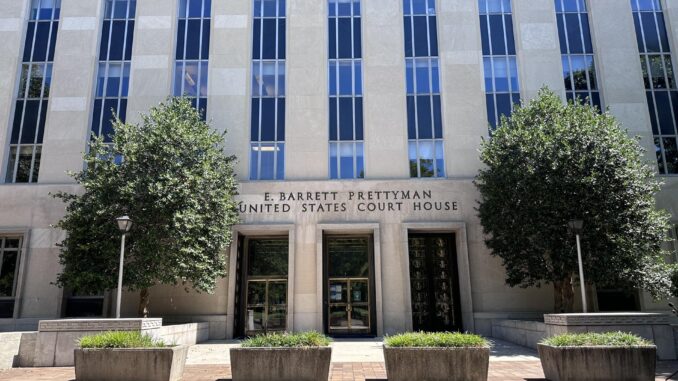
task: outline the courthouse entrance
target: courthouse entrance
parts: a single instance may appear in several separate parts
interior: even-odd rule
[[[451,233],[435,234],[410,234],[408,239],[413,331],[457,331],[462,330],[457,262],[455,246],[455,235]]]
[[[373,240],[371,236],[330,236],[324,236],[324,247],[323,264],[324,280],[323,284],[324,292],[324,325],[326,333],[336,336],[374,335],[376,331],[374,300]]]
[[[288,329],[287,324],[288,264],[289,242],[287,237],[239,238],[238,243],[238,256],[236,276],[236,291],[235,328],[236,336],[252,336],[258,334]]]

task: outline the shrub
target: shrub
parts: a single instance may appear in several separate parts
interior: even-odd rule
[[[166,347],[165,343],[161,340],[156,340],[150,336],[133,331],[111,331],[83,337],[79,341],[80,348],[149,348]]]
[[[454,332],[442,332],[438,333],[418,332],[411,332],[385,337],[384,342],[385,346],[390,347],[489,347],[489,342],[481,336],[473,334]]]
[[[612,332],[598,333],[590,332],[588,333],[562,334],[547,338],[541,341],[542,344],[559,347],[572,346],[608,346],[621,347],[644,346],[650,346],[655,344],[634,334],[621,332]]]
[[[331,340],[326,336],[320,333],[313,331],[308,332],[290,333],[286,332],[282,333],[269,333],[252,337],[241,342],[242,347],[321,347],[328,346]]]

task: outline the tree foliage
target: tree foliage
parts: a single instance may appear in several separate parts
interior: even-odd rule
[[[506,271],[506,282],[511,286],[528,287],[554,282],[556,311],[571,311],[573,307],[572,279],[578,272],[575,239],[567,230],[568,221],[575,218],[584,220],[582,243],[585,280],[601,287],[611,286],[646,289],[656,296],[664,296],[669,289],[670,283],[661,248],[668,230],[668,213],[656,209],[654,196],[661,188],[651,167],[643,162],[643,150],[636,139],[629,136],[610,113],[600,113],[594,108],[574,103],[564,104],[558,96],[544,88],[536,99],[516,109],[510,118],[503,118],[499,127],[481,146],[481,159],[486,167],[480,171],[476,184],[481,194],[478,211],[486,236],[486,243],[493,255],[501,258]]]
[[[56,284],[84,293],[98,292],[116,288],[120,245],[120,234],[114,218],[128,214],[133,221],[133,228],[127,238],[123,284],[126,289],[143,291],[156,284],[188,284],[198,291],[212,292],[218,279],[226,275],[225,250],[231,241],[231,225],[237,222],[236,183],[233,170],[234,157],[225,156],[223,149],[224,135],[213,131],[186,98],[170,98],[143,116],[140,125],[126,124],[116,120],[111,144],[107,144],[100,138],[94,138],[88,152],[84,155],[85,171],[71,174],[84,190],[78,194],[59,193],[54,196],[66,202],[66,216],[55,226],[67,232],[67,236],[61,244],[60,263],[63,267]]]

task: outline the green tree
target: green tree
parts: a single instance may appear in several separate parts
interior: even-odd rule
[[[584,105],[563,102],[557,95],[544,88],[536,99],[516,109],[510,118],[504,118],[490,138],[481,143],[481,159],[485,166],[479,173],[476,183],[481,195],[478,210],[486,237],[486,243],[493,255],[501,258],[506,271],[507,285],[526,287],[554,283],[555,311],[571,312],[574,307],[573,277],[578,273],[575,239],[567,230],[567,222],[575,218],[582,219],[585,225],[582,237],[585,279],[596,285],[647,289],[656,297],[665,296],[670,288],[670,279],[661,248],[668,230],[668,212],[656,209],[654,195],[661,189],[652,168],[643,162],[643,151],[636,138],[629,137],[612,115]]]
[[[105,144],[102,138],[94,138],[85,156],[85,171],[71,174],[83,188],[80,194],[61,193],[54,195],[66,203],[66,216],[55,225],[66,232],[59,258],[62,269],[56,284],[84,294],[117,288],[120,234],[114,218],[128,214],[133,221],[133,228],[127,239],[123,283],[128,290],[140,291],[139,316],[148,316],[149,287],[158,284],[182,284],[187,292],[190,287],[200,292],[213,292],[217,280],[226,275],[225,250],[231,242],[231,226],[238,220],[236,200],[237,185],[233,170],[234,157],[224,155],[224,135],[213,131],[186,98],[170,98],[143,116],[141,124],[126,124],[115,119],[112,144]]]

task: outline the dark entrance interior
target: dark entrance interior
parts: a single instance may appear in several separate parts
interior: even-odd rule
[[[637,291],[618,289],[606,289],[602,288],[597,290],[598,311],[603,312],[610,312],[633,311],[640,311],[640,306],[639,295]]]
[[[323,262],[324,280],[323,285],[324,325],[326,333],[335,336],[354,336],[375,335],[376,331],[374,302],[373,257],[373,240],[371,236],[330,236],[323,237],[324,249]]]
[[[458,331],[462,329],[455,238],[454,233],[443,233],[429,234],[415,233],[408,236],[412,312],[413,316],[413,330],[418,331]]]
[[[239,236],[238,241],[238,256],[236,272],[235,311],[235,332],[237,337],[249,336],[276,331],[283,331],[287,329],[287,300],[289,243],[287,237],[260,237],[252,238]]]

